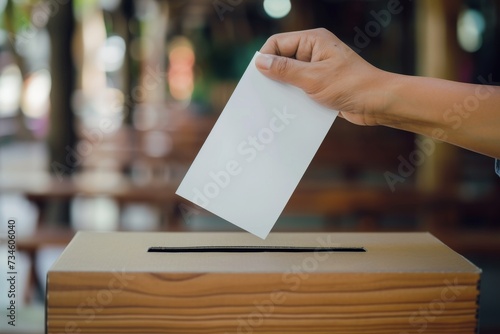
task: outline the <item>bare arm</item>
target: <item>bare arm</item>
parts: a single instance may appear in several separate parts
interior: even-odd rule
[[[355,124],[362,125],[382,125],[422,134],[500,159],[500,87],[489,85],[474,85],[432,78],[406,76],[383,71],[369,64],[331,33],[323,29],[312,30],[274,35],[265,44],[260,51],[267,55],[257,58],[257,66],[260,71],[271,78],[298,86],[314,99],[325,106],[340,111],[340,116]]]

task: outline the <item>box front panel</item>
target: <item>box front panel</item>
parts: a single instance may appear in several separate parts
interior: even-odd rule
[[[105,272],[98,273],[52,272],[48,278],[47,311],[47,333],[235,333],[440,333],[475,333],[479,274],[463,273],[452,274],[410,273],[335,274],[315,273],[312,265],[304,264],[284,273],[190,274],[176,274]]]

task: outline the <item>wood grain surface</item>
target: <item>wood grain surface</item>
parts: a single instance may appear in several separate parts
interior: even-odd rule
[[[184,273],[98,272],[50,272],[48,276],[47,313],[47,333],[240,333],[395,333],[399,334],[416,333],[476,333],[479,273],[318,273],[301,269],[294,272],[293,268],[289,273]]]

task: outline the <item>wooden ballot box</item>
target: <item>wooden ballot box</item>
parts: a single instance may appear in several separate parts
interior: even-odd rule
[[[481,270],[428,233],[272,233],[264,241],[246,233],[101,233],[79,232],[47,274],[46,319],[47,333],[176,333],[395,333],[399,334],[418,333],[476,333],[480,275]]]

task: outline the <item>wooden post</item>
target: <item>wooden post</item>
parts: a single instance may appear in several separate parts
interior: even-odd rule
[[[420,0],[416,4],[416,13],[417,75],[456,80],[455,62],[457,58],[456,25],[456,19],[460,3],[453,1]],[[437,144],[434,153],[428,156],[424,164],[418,168],[416,183],[418,189],[427,192],[433,192],[441,190],[452,190],[456,187],[457,165],[457,157],[459,149],[447,143]]]
[[[58,176],[66,177],[74,172],[75,166],[66,161],[71,153],[68,149],[74,150],[76,143],[76,135],[74,127],[74,115],[71,104],[71,98],[74,91],[74,68],[71,50],[74,27],[73,5],[72,0],[64,4],[60,4],[49,21],[47,25],[51,40],[51,58],[50,62],[52,86],[50,96],[51,109],[50,112],[50,128],[48,138],[48,143],[50,155],[49,169],[52,173],[57,174],[62,173]],[[53,202],[51,206],[47,209],[48,213],[46,219],[48,222],[65,223],[69,222],[69,203],[65,202]],[[57,170],[54,164],[67,166],[67,168]]]

